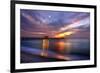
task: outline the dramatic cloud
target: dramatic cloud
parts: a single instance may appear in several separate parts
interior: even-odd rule
[[[52,38],[58,35],[63,35],[64,37],[69,36],[69,33],[74,39],[74,35],[76,37],[81,37],[80,33],[81,35],[81,31],[83,34],[87,34],[82,36],[83,37],[85,37],[85,36],[89,37],[90,27],[90,14],[85,12],[71,12],[65,11],[67,12],[61,11],[53,11],[37,10],[29,10],[21,9],[21,37],[41,37],[39,38],[46,36],[48,36]],[[78,30],[77,32],[75,31]],[[76,35],[77,34],[79,35]]]

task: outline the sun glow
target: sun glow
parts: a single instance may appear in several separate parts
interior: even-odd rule
[[[56,38],[61,38],[67,36],[68,36],[74,33],[73,31],[68,31],[70,32],[65,32],[55,35]]]

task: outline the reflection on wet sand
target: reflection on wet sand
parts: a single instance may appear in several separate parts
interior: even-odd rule
[[[58,52],[63,53],[64,52],[65,44],[64,42],[60,40],[60,41],[55,42],[55,45]]]
[[[43,38],[42,47],[41,57],[42,56],[51,58],[55,58],[61,60],[70,60],[70,58],[69,57],[64,55],[65,52],[68,51],[69,51],[70,45],[70,43],[66,43],[65,45],[65,43],[62,39],[58,40],[54,43],[55,47],[55,49],[56,49],[58,53],[56,54],[51,54],[47,53],[49,52],[48,48],[49,50],[49,44],[50,46],[49,42],[49,38],[47,37],[46,36],[44,40]],[[52,46],[52,45],[51,44],[51,46]],[[65,48],[66,48],[66,49],[65,50]],[[68,49],[67,50],[67,48],[68,48]]]
[[[71,60],[71,58],[70,57],[59,54],[58,54],[54,56],[58,59],[65,60]]]
[[[57,52],[57,54],[56,55],[52,55],[50,56],[58,59],[66,60],[70,60],[70,58],[66,56],[64,56],[66,52],[69,53],[70,51],[71,43],[70,42],[66,42],[66,44],[63,38],[63,40],[61,39],[57,40],[53,43],[53,44]],[[45,36],[44,40],[43,38],[42,47],[42,51],[40,55],[45,57],[49,57],[48,54],[49,50],[47,50],[51,48],[49,48],[50,44],[52,46],[49,42],[50,42],[48,36]]]
[[[48,36],[45,36],[44,40],[43,38],[42,47],[42,51],[41,55],[43,56],[47,56],[48,54],[49,42]]]
[[[55,39],[43,38],[45,39],[41,39],[37,40],[39,39],[27,40],[23,40],[23,42],[20,42],[23,44],[21,48],[21,53],[22,51],[21,56],[21,62],[25,63],[32,62],[44,62],[59,61],[66,61],[81,60],[86,60],[90,59],[89,50],[89,41],[86,39],[65,39],[67,38],[61,39]]]

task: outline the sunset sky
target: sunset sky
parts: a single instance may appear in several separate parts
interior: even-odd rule
[[[36,37],[40,38],[46,36],[50,36],[48,37],[53,38],[57,36],[63,36],[65,37],[70,36],[70,38],[89,38],[90,32],[90,13],[84,12],[77,12],[61,11],[54,11],[38,10],[33,10],[22,9],[20,10],[21,18],[20,16],[21,20],[21,23],[20,21],[21,27],[21,37],[28,37],[26,38],[32,37],[32,38]]]

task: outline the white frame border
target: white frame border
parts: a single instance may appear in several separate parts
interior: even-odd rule
[[[68,7],[67,6],[65,7],[51,6],[37,5],[31,5],[19,4],[15,4],[15,20],[16,18],[15,23],[15,28],[16,28],[15,32],[17,36],[15,36],[15,42],[16,40],[15,44],[16,42],[15,47],[15,69],[23,69],[38,68],[42,68],[51,67],[55,67],[70,66],[74,66],[87,65],[91,65],[93,64],[94,66],[94,9],[86,8]],[[90,28],[90,37],[91,35],[90,39],[91,43],[90,44],[90,60],[73,61],[61,62],[52,62],[38,63],[29,63],[25,64],[27,63],[23,64],[20,64],[20,9],[26,9],[41,10],[49,10],[64,11],[69,11],[84,12],[90,12],[90,22],[91,20],[90,25],[91,25]]]

